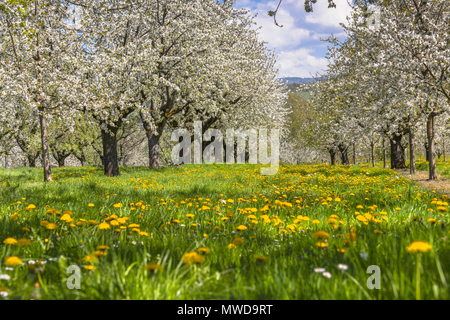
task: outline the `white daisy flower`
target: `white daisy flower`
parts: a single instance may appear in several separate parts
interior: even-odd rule
[[[8,281],[12,278],[8,275],[4,274],[5,275],[0,275],[0,280],[3,280]]]

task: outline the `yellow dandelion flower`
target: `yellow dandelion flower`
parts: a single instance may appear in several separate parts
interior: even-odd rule
[[[432,249],[432,245],[426,242],[422,241],[414,241],[407,247],[407,251],[413,253],[423,253],[427,252]]]
[[[354,232],[350,232],[346,234],[345,237],[346,240],[354,241],[358,239],[358,235]]]
[[[22,238],[17,241],[17,245],[21,247],[25,247],[31,245],[31,240],[24,238]]]
[[[268,257],[264,256],[256,255],[254,255],[254,259],[257,261],[264,261],[268,260]]]
[[[186,266],[190,266],[192,264],[200,264],[206,261],[204,256],[199,254],[196,252],[188,252],[190,253],[185,253],[182,258],[182,259]]]
[[[228,249],[232,249],[236,248],[236,245],[235,245],[231,243],[227,246]]]
[[[46,226],[47,229],[50,230],[54,230],[58,229],[58,225],[54,223],[48,223]]]
[[[328,244],[324,242],[316,242],[318,243],[314,244],[320,248],[323,248],[328,247]]]
[[[97,228],[100,230],[107,230],[111,229],[111,227],[108,223],[104,222],[100,224],[99,224]]]
[[[23,261],[19,258],[15,256],[10,256],[12,257],[6,257],[5,260],[5,265],[8,266],[13,267],[24,264],[23,263]]]
[[[92,203],[90,203],[89,202],[88,207],[94,207],[96,206]]]
[[[239,237],[235,238],[232,242],[233,244],[237,246],[238,245],[242,245],[244,243],[244,239]]]
[[[109,222],[111,226],[118,226],[121,224],[116,220],[112,220]]]
[[[200,252],[208,254],[211,250],[210,249],[205,247],[200,247],[202,248],[198,248],[197,251]]]
[[[105,256],[108,254],[104,251],[99,250],[94,252],[95,256],[99,257],[101,256]]]
[[[17,240],[11,237],[8,238],[3,241],[4,244],[9,245],[15,245],[17,244]]]
[[[330,237],[330,235],[324,231],[318,231],[314,233],[310,236],[313,238],[326,239]]]
[[[247,227],[243,225],[241,225],[236,228],[238,231],[242,231],[247,230]]]
[[[164,268],[158,264],[156,263],[150,263],[145,266],[144,267],[145,270],[152,271],[162,271]]]
[[[91,255],[87,255],[83,260],[86,262],[91,263],[96,263],[94,262],[98,261],[98,259],[96,255],[94,254],[89,254]]]

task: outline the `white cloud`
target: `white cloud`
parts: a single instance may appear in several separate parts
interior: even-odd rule
[[[290,51],[284,51],[278,54],[277,64],[279,68],[279,77],[304,77],[308,78],[311,77],[311,74],[315,76],[317,72],[321,73],[327,69],[328,60],[324,58],[318,58],[312,55],[311,54],[312,50],[304,48],[301,48],[296,50]]]
[[[255,20],[262,28],[258,31],[260,39],[268,42],[267,48],[275,48],[278,56],[277,66],[279,70],[279,76],[304,77],[310,77],[318,72],[322,73],[327,67],[328,61],[324,58],[326,47],[331,44],[319,40],[322,38],[328,38],[332,33],[342,41],[347,37],[338,23],[346,23],[346,16],[350,15],[351,9],[346,0],[335,0],[337,9],[328,8],[328,0],[319,0],[314,6],[314,12],[306,13],[304,7],[304,0],[283,0],[276,17],[278,24],[283,25],[283,29],[274,24],[274,18],[268,16],[268,11],[275,11],[280,0],[237,0],[236,7],[249,9],[251,15],[258,13]]]
[[[261,30],[259,30],[260,35],[260,39],[268,42],[270,47],[277,48],[277,51],[289,48],[294,48],[299,46],[305,41],[310,39],[310,31],[295,26],[294,19],[289,11],[280,9],[277,15],[277,21],[282,21],[283,28],[278,27],[274,23],[273,17],[270,17],[266,14],[259,14],[255,19],[259,26],[263,26]]]
[[[328,8],[328,1],[320,0],[315,4],[313,8],[314,12],[306,14],[306,18],[305,21],[310,23],[319,24],[324,26],[339,27],[339,23],[347,23],[346,17],[350,15],[351,11],[351,7],[348,5],[347,0],[335,0],[337,8]],[[304,3],[301,1],[297,1],[298,6]]]

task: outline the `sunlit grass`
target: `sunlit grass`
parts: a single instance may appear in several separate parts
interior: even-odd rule
[[[242,165],[191,165],[152,171],[145,168],[121,167],[122,176],[115,178],[104,177],[102,167],[54,169],[54,183],[42,184],[41,169],[0,170],[0,273],[10,280],[0,280],[0,288],[8,299],[313,299],[416,299],[417,254],[408,252],[407,248],[413,241],[422,240],[433,247],[421,256],[420,294],[422,299],[448,299],[449,258],[447,198],[424,190],[388,169],[355,166],[282,166],[276,176],[260,176],[260,166]],[[67,267],[72,265],[82,268],[81,290],[67,289]],[[368,278],[367,267],[377,265],[381,270],[381,290],[370,290],[366,284]],[[3,244],[7,238],[31,240],[30,245]],[[24,265],[7,266],[6,262],[10,256],[18,257]],[[321,267],[331,274],[331,278],[315,271]],[[317,231],[323,231],[330,236],[317,238]],[[347,270],[340,270],[339,264],[347,266]]]

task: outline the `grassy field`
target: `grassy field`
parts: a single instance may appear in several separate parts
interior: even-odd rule
[[[320,166],[282,166],[276,176],[261,176],[258,165],[190,165],[153,171],[145,168],[121,168],[122,175],[117,178],[106,178],[99,167],[54,169],[54,182],[46,185],[42,181],[41,169],[0,170],[0,299],[417,299],[449,299],[450,261],[447,197],[426,191],[390,170],[368,167]],[[70,290],[67,285],[69,265],[81,269],[81,289]],[[378,266],[380,271],[380,289],[368,289],[369,266]]]

